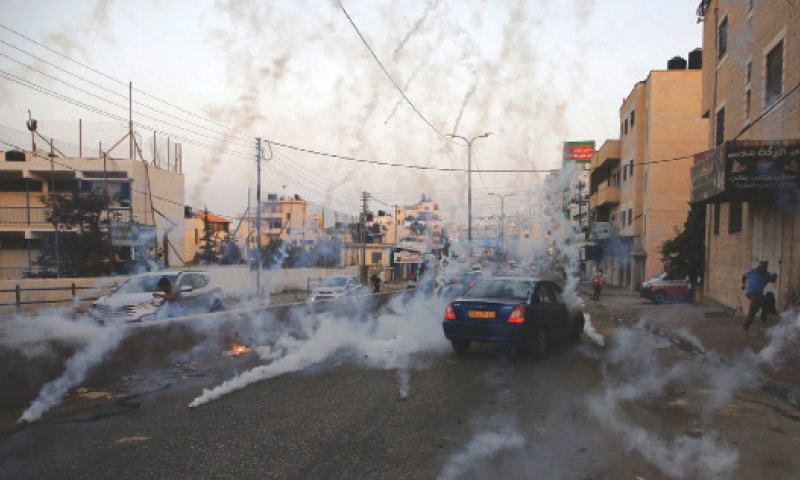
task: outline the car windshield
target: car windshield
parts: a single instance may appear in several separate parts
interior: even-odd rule
[[[346,286],[347,282],[347,278],[343,277],[328,277],[324,278],[320,281],[319,287],[342,287]]]
[[[472,288],[465,293],[463,297],[484,298],[511,298],[521,300],[526,300],[531,286],[531,281],[510,279],[485,279],[475,284]]]
[[[176,280],[178,275],[174,274],[172,275],[149,275],[133,277],[124,283],[117,291],[119,293],[131,293],[154,292],[159,291],[158,282],[162,277],[167,277],[173,284]]]

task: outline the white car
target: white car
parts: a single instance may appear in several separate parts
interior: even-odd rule
[[[104,325],[113,325],[145,321],[194,313],[224,310],[222,299],[222,290],[213,280],[210,273],[202,271],[182,271],[180,272],[152,272],[140,274],[132,277],[106,295],[93,302],[88,312],[93,319]],[[162,299],[153,297],[153,292],[159,292],[158,283],[161,278],[167,278],[178,291],[178,298],[166,305]]]
[[[357,277],[348,275],[337,275],[328,277],[322,278],[319,284],[313,288],[309,297],[309,302],[315,302],[336,299],[348,296],[365,293],[365,289]]]

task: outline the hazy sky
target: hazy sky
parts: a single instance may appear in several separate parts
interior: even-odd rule
[[[146,0],[140,1],[0,0],[0,142],[0,149],[31,148],[25,125],[29,108],[39,123],[39,131],[66,151],[78,144],[78,119],[83,119],[84,155],[96,155],[99,141],[107,148],[127,133],[128,83],[133,82],[133,118],[148,156],[152,150],[153,129],[158,131],[158,143],[181,142],[188,204],[231,216],[241,213],[256,193],[255,136],[273,142],[272,159],[262,164],[262,193],[292,194],[352,214],[361,207],[361,192],[370,192],[373,211],[417,202],[423,193],[439,202],[449,221],[466,222],[467,147],[444,136],[450,132],[470,138],[488,131],[495,135],[473,142],[473,216],[499,214],[500,200],[487,193],[516,194],[505,199],[505,215],[530,210],[543,173],[527,172],[502,173],[479,170],[546,170],[559,168],[563,141],[616,139],[621,101],[652,70],[665,69],[668,59],[701,47],[701,30],[695,12],[699,0],[648,1],[634,0],[522,0],[518,1],[442,0],[283,0]],[[128,157],[126,143],[111,156]]]

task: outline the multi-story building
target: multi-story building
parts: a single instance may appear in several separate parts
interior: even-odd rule
[[[604,270],[610,284],[637,289],[642,281],[663,271],[660,248],[664,241],[672,237],[682,228],[687,216],[692,155],[704,148],[707,121],[699,115],[701,95],[702,68],[701,49],[689,53],[689,62],[677,56],[668,62],[667,69],[651,71],[646,79],[637,83],[620,107],[620,139],[605,142],[592,159],[593,170],[590,181],[590,202],[595,234],[593,252],[601,258],[596,265]]]
[[[187,263],[197,259],[198,255],[203,256],[205,248],[215,248],[214,254],[220,257],[223,253],[221,250],[224,243],[228,238],[231,233],[230,228],[231,220],[219,216],[205,210],[197,211],[185,206],[184,225],[185,251],[188,258],[184,258]],[[229,261],[235,260],[233,259],[226,259]]]
[[[34,153],[18,151],[0,152],[0,267],[4,278],[16,278],[38,274],[40,269],[36,262],[45,242],[57,243],[56,230],[53,224],[47,222],[46,196],[53,194],[71,194],[76,191],[108,195],[111,201],[107,216],[111,230],[111,246],[128,250],[127,259],[140,258],[140,252],[153,259],[157,251],[166,252],[168,262],[170,250],[184,256],[183,228],[174,228],[182,223],[184,203],[184,177],[177,166],[171,169],[160,168],[138,160],[112,158],[108,156],[69,158],[38,150]]]
[[[309,203],[298,195],[292,195],[280,197],[276,194],[272,193],[267,195],[267,200],[261,202],[260,212],[261,234],[261,246],[266,246],[272,241],[282,240],[286,245],[309,248],[314,245],[321,236],[325,235],[322,216],[310,214],[308,210]],[[255,251],[258,243],[257,232],[257,208],[253,206],[243,220],[241,231],[242,238],[246,240],[245,251]]]
[[[702,113],[709,121],[706,136],[706,152],[696,156],[696,164],[692,170],[692,202],[706,206],[706,270],[703,288],[705,296],[736,309],[746,304],[739,280],[744,272],[763,259],[769,262],[769,270],[778,274],[778,285],[766,287],[775,293],[779,310],[796,303],[800,297],[800,253],[797,249],[800,232],[800,45],[800,9],[791,2],[701,0],[697,12],[703,23],[703,70]]]

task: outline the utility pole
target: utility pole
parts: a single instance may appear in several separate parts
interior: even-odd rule
[[[367,282],[368,278],[367,274],[368,268],[366,261],[366,225],[367,213],[369,194],[366,192],[362,192],[362,197],[363,207],[362,207],[360,231],[361,235],[361,274],[360,276],[363,283]]]
[[[256,141],[257,154],[256,158],[257,164],[257,182],[256,201],[257,199],[256,214],[257,248],[256,258],[257,262],[257,277],[256,281],[257,289],[257,294],[260,298],[262,294],[261,287],[261,278],[262,262],[261,258],[262,248],[261,225],[261,150],[261,138],[257,136]]]

